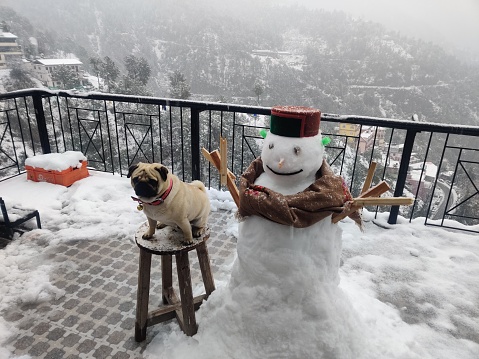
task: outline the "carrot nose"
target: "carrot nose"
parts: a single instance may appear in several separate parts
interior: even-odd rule
[[[281,158],[279,162],[278,161],[278,166],[280,170],[283,166],[284,164],[284,158]]]

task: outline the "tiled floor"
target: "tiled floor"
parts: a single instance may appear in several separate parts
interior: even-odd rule
[[[17,356],[28,355],[35,358],[142,358],[142,353],[162,324],[148,328],[146,341],[142,343],[135,342],[134,335],[136,296],[137,291],[138,247],[131,241],[106,240],[100,241],[78,241],[47,248],[47,254],[55,261],[64,263],[50,277],[53,285],[65,291],[65,295],[56,300],[33,305],[12,306],[2,316],[18,329],[18,334],[8,342],[5,348]],[[211,231],[211,236],[207,243],[214,277],[225,261],[231,260],[236,247],[236,238],[226,235],[225,228],[226,222],[231,212],[211,212],[209,224]],[[150,307],[160,305],[161,278],[159,258],[153,255],[150,297]],[[195,251],[190,253],[193,287],[203,285]]]

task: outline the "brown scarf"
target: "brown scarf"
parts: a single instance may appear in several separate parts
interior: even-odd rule
[[[334,213],[341,213],[350,210],[352,197],[342,178],[334,174],[325,160],[316,175],[316,181],[303,191],[292,195],[283,195],[266,187],[254,185],[254,181],[264,172],[263,165],[261,158],[256,158],[241,177],[239,190],[240,198],[240,204],[237,216],[241,219],[251,215],[256,215],[278,223],[299,228],[308,227]],[[356,211],[349,215],[362,229],[362,221],[360,212]]]

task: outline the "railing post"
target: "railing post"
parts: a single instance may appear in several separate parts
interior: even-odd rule
[[[43,154],[51,153],[51,149],[49,141],[47,128],[46,123],[43,106],[42,97],[40,94],[33,94],[32,96],[38,130],[39,136]]]
[[[415,130],[407,130],[406,136],[399,169],[398,176],[396,184],[394,193],[394,197],[398,197],[402,196],[406,181],[409,167],[410,160],[417,131]],[[399,211],[399,206],[392,206],[391,208],[390,215],[388,221],[389,224],[396,224]]]
[[[200,110],[195,108],[191,108],[191,145],[192,167],[192,180],[200,180],[200,129],[199,118]]]

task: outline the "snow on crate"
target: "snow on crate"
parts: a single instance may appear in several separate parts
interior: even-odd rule
[[[89,176],[87,168],[87,159],[81,152],[75,151],[67,151],[63,153],[54,153],[34,156],[26,159],[25,164],[25,168],[27,172],[27,179],[38,182],[47,182],[60,185],[69,186],[76,181]]]

